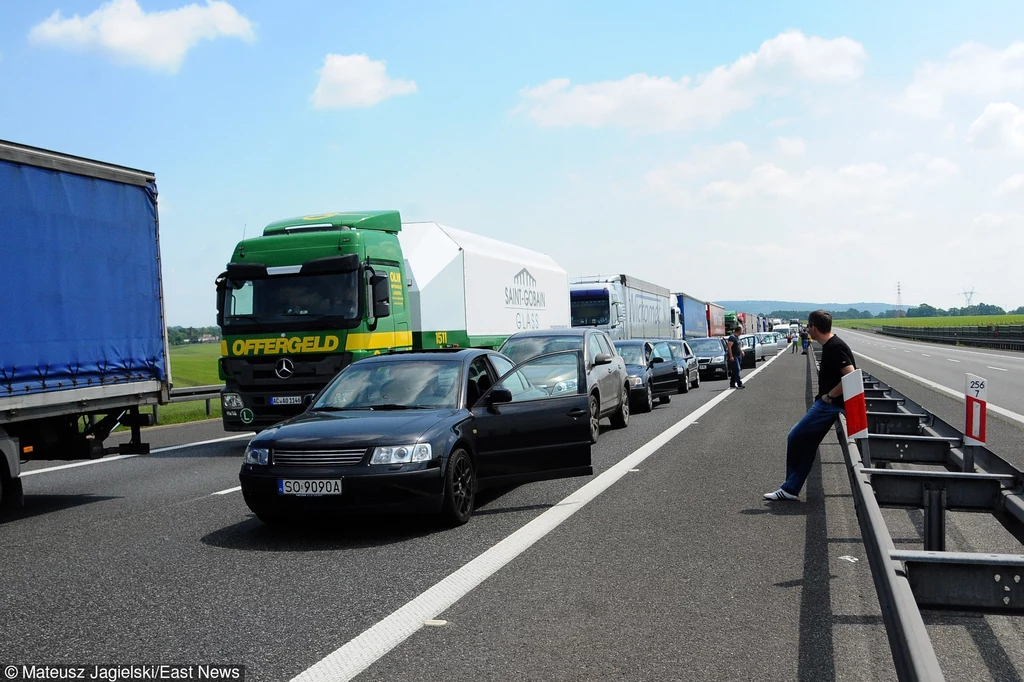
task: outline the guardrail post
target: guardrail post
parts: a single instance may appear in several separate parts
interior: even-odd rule
[[[928,487],[926,486],[923,497],[924,511],[924,551],[945,551],[945,527],[946,493],[945,489]]]
[[[206,414],[207,416],[211,416],[211,401],[210,399],[206,399],[205,404],[205,408]]]
[[[154,425],[158,425],[159,424],[158,413],[158,405],[154,404],[153,407],[153,421]]]

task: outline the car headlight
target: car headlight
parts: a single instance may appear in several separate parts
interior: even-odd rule
[[[432,457],[431,445],[427,443],[417,443],[408,445],[384,446],[374,448],[370,464],[397,464],[430,461]]]
[[[644,383],[640,376],[629,376],[628,378],[631,385],[636,386],[640,386]]]
[[[717,356],[713,358],[712,362],[715,364],[722,364],[724,363],[726,359],[724,355],[720,356]]]
[[[246,449],[244,457],[244,464],[267,465],[269,460],[269,449],[265,448],[256,447],[249,445]]]
[[[245,407],[244,403],[240,395],[233,393],[224,393],[222,396],[222,404],[224,409],[241,409]]]
[[[552,395],[568,392],[576,393],[578,389],[578,384],[576,380],[566,380],[557,382],[552,390]]]

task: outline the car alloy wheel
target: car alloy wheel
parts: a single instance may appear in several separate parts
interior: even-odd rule
[[[652,388],[649,382],[646,387],[644,410],[646,412],[652,412],[654,404]]]
[[[629,387],[623,386],[620,396],[620,402],[618,410],[612,415],[611,420],[612,426],[616,428],[624,428],[628,426],[630,412]]]
[[[600,409],[598,399],[596,395],[592,394],[589,400],[590,422],[590,439],[592,444],[596,444],[598,440],[600,431],[599,423],[600,421]]]
[[[455,526],[465,524],[472,514],[475,496],[475,475],[472,462],[467,452],[461,449],[456,449],[451,454],[448,461],[443,512],[446,521],[451,525]]]
[[[694,379],[690,386],[695,389],[700,387],[700,376],[699,370],[694,373]]]

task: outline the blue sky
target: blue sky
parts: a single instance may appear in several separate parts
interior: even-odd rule
[[[185,2],[181,0],[12,0],[0,9],[0,138],[151,170],[158,179],[168,323],[206,325],[214,321],[214,281],[239,238],[280,217],[337,210],[398,208],[407,219],[429,219],[547,252],[573,275],[624,272],[708,299],[893,300],[900,280],[907,304],[962,305],[961,288],[975,287],[978,299],[1010,308],[1024,304],[1016,273],[1024,238],[1024,5],[1018,2],[804,3],[561,2]]]

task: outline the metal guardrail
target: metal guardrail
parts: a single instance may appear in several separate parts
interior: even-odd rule
[[[945,551],[945,511],[990,513],[1020,542],[1024,542],[1024,473],[985,447],[964,445],[961,432],[883,382],[864,373],[869,433],[863,448],[846,436],[845,418],[841,417],[836,426],[852,489],[856,511],[898,678],[903,682],[937,682],[945,679],[921,616],[921,609],[954,609],[959,611],[1013,615],[1024,614],[1024,555]],[[923,550],[897,550],[881,512],[882,507],[924,510]],[[816,366],[821,352],[809,354],[809,367]],[[892,465],[916,465],[894,469]]]
[[[1024,325],[959,326],[939,327],[919,327],[887,325],[874,329],[875,333],[901,338],[938,343],[1010,350],[1024,351]]]
[[[201,401],[205,401],[205,411],[207,416],[211,416],[212,412],[212,407],[211,402],[215,400],[219,401],[221,390],[225,387],[219,384],[217,385],[211,385],[190,387],[174,388],[170,389],[169,399],[170,403]],[[153,405],[153,416],[154,424],[159,424],[159,406]]]

